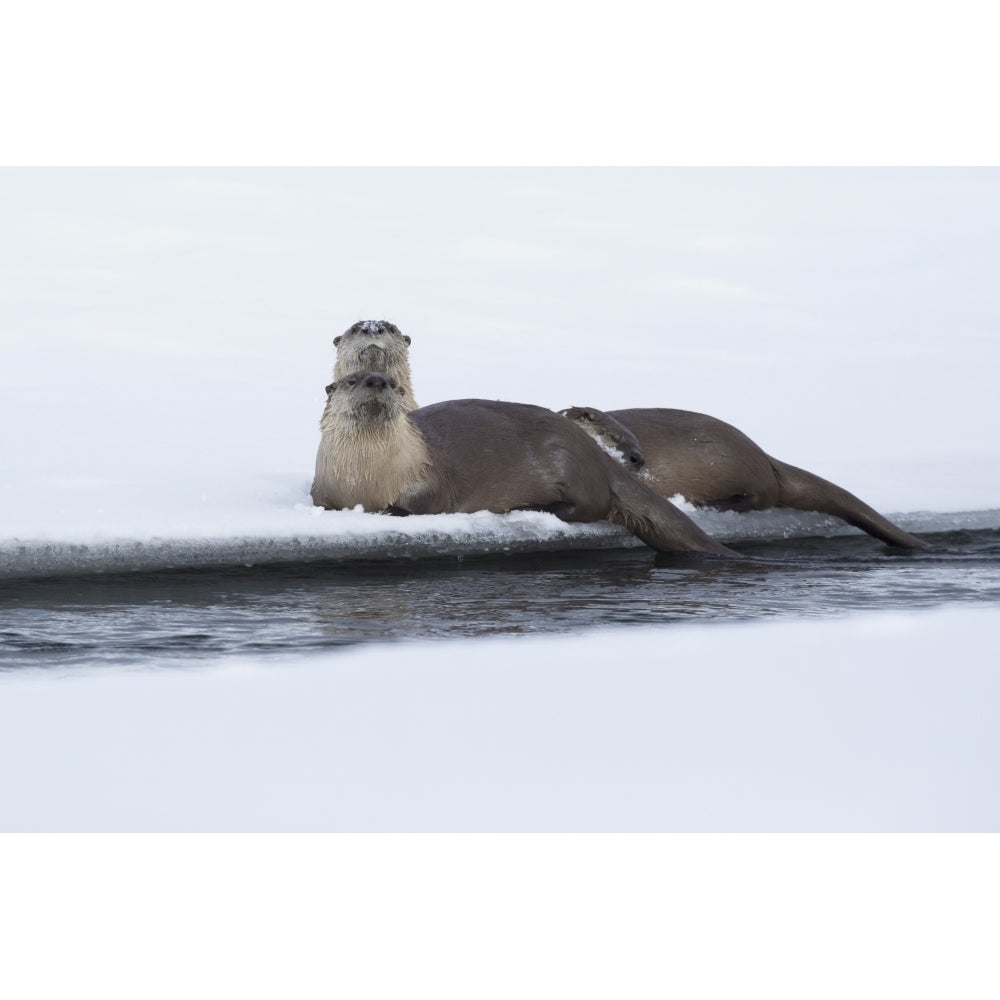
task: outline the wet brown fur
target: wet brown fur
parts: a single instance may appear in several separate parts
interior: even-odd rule
[[[926,542],[902,530],[848,491],[812,473],[772,458],[736,427],[705,414],[667,408],[637,408],[603,412],[590,407],[576,407],[563,412],[591,434],[613,436],[623,431],[635,436],[645,462],[643,478],[661,496],[681,495],[691,503],[723,510],[744,511],[781,507],[832,514],[891,545],[908,548],[926,548]]]
[[[417,514],[538,509],[572,522],[610,521],[622,525],[658,551],[686,551],[733,556],[738,555],[706,534],[689,518],[602,451],[582,429],[549,409],[525,404],[473,399],[451,400],[407,412],[401,387],[383,373],[358,371],[329,386],[312,492],[314,504],[330,508],[354,507]]]

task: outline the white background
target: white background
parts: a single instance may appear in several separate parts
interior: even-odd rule
[[[92,209],[35,190],[3,204],[4,383],[4,467],[40,485],[30,516],[47,524],[45,479],[81,467],[100,479],[183,460],[229,472],[245,468],[227,427],[237,398],[261,402],[260,379],[279,384],[274,411],[254,416],[262,466],[308,478],[312,447],[300,434],[319,406],[327,339],[353,319],[385,315],[400,323],[428,358],[414,368],[422,400],[454,395],[433,382],[464,341],[463,392],[533,399],[613,405],[607,366],[565,346],[556,313],[606,346],[609,319],[653,356],[640,372],[643,387],[683,362],[664,405],[691,406],[734,421],[776,456],[839,479],[877,505],[995,506],[995,483],[980,458],[996,455],[989,403],[995,346],[988,249],[995,244],[995,203],[966,180],[961,196],[908,192],[909,208],[859,237],[886,199],[865,196],[865,213],[797,207],[826,219],[793,256],[743,252],[735,269],[685,252],[655,278],[675,282],[647,295],[634,208],[614,248],[632,267],[610,268],[622,285],[592,287],[608,270],[592,232],[566,272],[587,280],[555,282],[552,261],[503,263],[503,241],[519,237],[504,224],[488,268],[403,256],[410,276],[505,274],[494,286],[422,283],[421,303],[385,296],[417,282],[355,262],[340,294],[306,277],[298,297],[269,278],[311,268],[294,234],[283,270],[277,234],[236,212],[244,247],[187,239],[183,210],[145,220],[160,236],[142,241],[142,198],[115,224],[96,195]],[[865,3],[814,12],[786,3],[677,10],[622,3],[613,9],[531,4],[480,17],[454,5],[341,9],[309,4],[152,9],[116,4],[23,6],[8,15],[0,67],[6,98],[0,160],[12,163],[995,163],[993,34],[975,2],[940,8]],[[351,995],[609,995],[661,995],[672,986],[687,996],[993,995],[995,841],[911,838],[882,840],[626,839],[490,843],[330,838],[226,841],[5,839],[5,974],[25,997],[100,983],[105,995],[213,995],[236,985],[244,995],[325,995],[335,986]],[[565,372],[569,352],[603,391],[589,401],[554,392],[551,368]],[[711,335],[738,317],[752,334],[733,373],[728,339],[713,356]],[[725,320],[733,288],[784,298],[783,308],[751,297]],[[222,332],[248,337],[248,368],[238,371]],[[508,323],[489,330],[488,351],[471,346],[469,319]],[[804,382],[791,420],[774,389]],[[199,429],[199,448],[176,450],[171,429]],[[900,449],[901,469],[882,475],[889,444]],[[704,352],[726,380],[706,389]],[[246,296],[245,262],[256,253],[255,294]],[[779,236],[795,237],[795,218],[777,216]],[[778,204],[794,205],[797,182],[788,181]],[[765,222],[774,217],[774,194],[759,201]],[[923,351],[915,373],[907,342]],[[385,247],[373,230],[361,245]]]

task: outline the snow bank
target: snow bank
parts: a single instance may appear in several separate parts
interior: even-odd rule
[[[610,524],[565,524],[552,515],[533,512],[515,512],[501,516],[486,512],[401,518],[365,514],[360,511],[327,511],[302,505],[285,516],[259,516],[235,531],[207,520],[188,534],[94,535],[85,540],[39,539],[7,539],[0,541],[0,579],[103,572],[294,563],[322,560],[378,560],[625,547],[642,543]]]
[[[8,488],[8,514],[0,540],[0,579],[82,573],[208,567],[328,560],[395,559],[631,547],[643,544],[628,532],[610,524],[568,524],[547,513],[521,511],[500,515],[485,512],[400,518],[349,511],[324,511],[310,504],[307,481],[295,476],[244,476],[156,486],[134,482],[61,481],[49,487],[39,501],[20,490],[20,506],[9,502],[15,491]],[[858,533],[836,518],[802,512],[774,510],[742,514],[697,510],[678,497],[673,501],[709,533],[728,542]],[[999,511],[896,515],[895,519],[907,529],[926,532],[1000,526]]]
[[[808,622],[663,629],[633,628],[562,638],[503,638],[351,648],[306,658],[245,659],[209,668],[0,673],[0,828],[7,830],[995,830],[1000,828],[1000,740],[993,709],[1000,695],[994,652],[1000,609],[965,609]]]

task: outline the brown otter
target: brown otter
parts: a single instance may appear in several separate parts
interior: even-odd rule
[[[386,373],[404,390],[404,399],[408,409],[416,409],[418,405],[413,395],[408,353],[411,338],[400,331],[397,326],[387,321],[364,320],[354,323],[345,333],[334,338],[333,343],[337,350],[333,376],[334,381],[354,372],[371,371]]]
[[[635,471],[642,469],[650,487],[665,497],[681,494],[694,504],[722,510],[744,511],[783,507],[833,514],[892,545],[913,548],[926,547],[926,543],[897,527],[846,490],[811,473],[771,458],[737,428],[713,417],[690,411],[666,409],[620,410],[607,414],[595,409],[574,407],[560,412],[576,422],[606,448],[621,453],[625,463]],[[406,409],[415,409],[408,358],[410,339],[387,321],[361,321],[333,341],[338,350],[334,378],[344,377],[353,367],[379,369],[405,389]]]
[[[560,412],[592,435],[613,441],[637,438],[645,464],[643,476],[655,492],[668,497],[680,494],[693,504],[724,510],[745,511],[784,507],[832,514],[892,545],[909,548],[925,548],[927,543],[897,527],[848,491],[807,471],[772,458],[737,428],[713,417],[689,411],[660,408],[638,408],[603,412],[590,407],[573,407]]]
[[[667,500],[660,497],[598,447],[591,437],[570,421],[542,407],[516,403],[471,399],[442,402],[407,412],[403,387],[381,372],[355,372],[328,385],[312,492],[313,503],[332,510],[361,504],[366,510],[413,514],[533,509],[551,512],[563,520],[577,522],[611,521],[627,528],[647,544],[660,551],[686,551],[729,556],[738,555],[709,536]]]

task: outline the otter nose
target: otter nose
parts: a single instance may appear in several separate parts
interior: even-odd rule
[[[389,382],[385,377],[375,374],[371,374],[366,377],[364,381],[365,387],[376,389],[385,389],[389,387]]]

